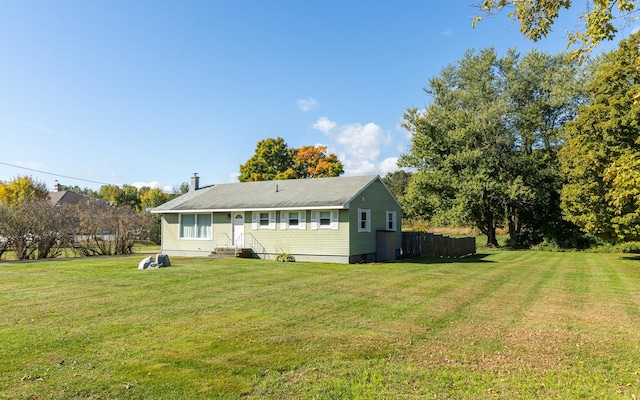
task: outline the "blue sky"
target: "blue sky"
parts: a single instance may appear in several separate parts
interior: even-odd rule
[[[409,148],[409,136],[400,126],[406,107],[424,107],[429,101],[422,88],[444,67],[460,59],[467,48],[495,47],[500,54],[513,47],[524,53],[533,48],[553,53],[565,50],[565,31],[574,25],[575,12],[564,12],[563,19],[548,38],[536,44],[522,38],[516,25],[504,14],[484,21],[472,30],[473,0],[433,1],[213,1],[144,1],[53,1],[3,0],[0,4],[0,148],[0,181],[27,174],[52,187],[56,179],[63,184],[98,189],[102,183],[170,188],[188,180],[193,172],[199,173],[202,185],[236,181],[240,165],[253,155],[258,140],[282,136],[290,147],[325,145],[345,163],[345,175],[385,174],[396,169],[395,159]]]

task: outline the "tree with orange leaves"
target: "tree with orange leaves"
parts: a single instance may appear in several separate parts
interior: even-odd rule
[[[296,150],[293,158],[294,164],[294,168],[298,173],[300,178],[311,178],[334,177],[340,176],[344,172],[342,162],[339,161],[336,155],[332,153],[327,155],[327,147],[321,145],[317,146],[304,146]]]
[[[340,176],[344,172],[342,163],[338,159],[336,154],[326,154],[327,146],[304,146],[298,149],[288,147],[283,138],[279,137],[275,139],[268,138],[258,142],[254,155],[244,164],[240,165],[239,182],[313,178],[334,177]]]

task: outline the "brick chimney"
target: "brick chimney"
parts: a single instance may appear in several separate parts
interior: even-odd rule
[[[189,191],[194,191],[199,189],[199,178],[197,174],[195,172],[191,178],[191,183]]]

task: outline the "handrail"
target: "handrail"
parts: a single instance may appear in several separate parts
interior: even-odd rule
[[[250,233],[245,236],[250,238],[249,245],[250,248],[257,254],[265,254],[266,250],[264,246],[257,240],[253,234]]]
[[[225,244],[225,247],[230,247],[230,244],[234,241],[232,241],[230,236],[228,234],[224,233],[222,234],[225,236],[227,240]]]
[[[238,243],[240,242],[244,244],[244,233],[240,233],[237,237],[236,239],[241,239],[233,241],[234,245],[234,254],[237,258],[239,247]],[[243,246],[244,248],[244,245]]]

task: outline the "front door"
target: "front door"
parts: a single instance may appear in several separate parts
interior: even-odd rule
[[[231,215],[233,215],[232,231],[233,244],[235,247],[242,248],[244,245],[244,213],[235,213]]]

